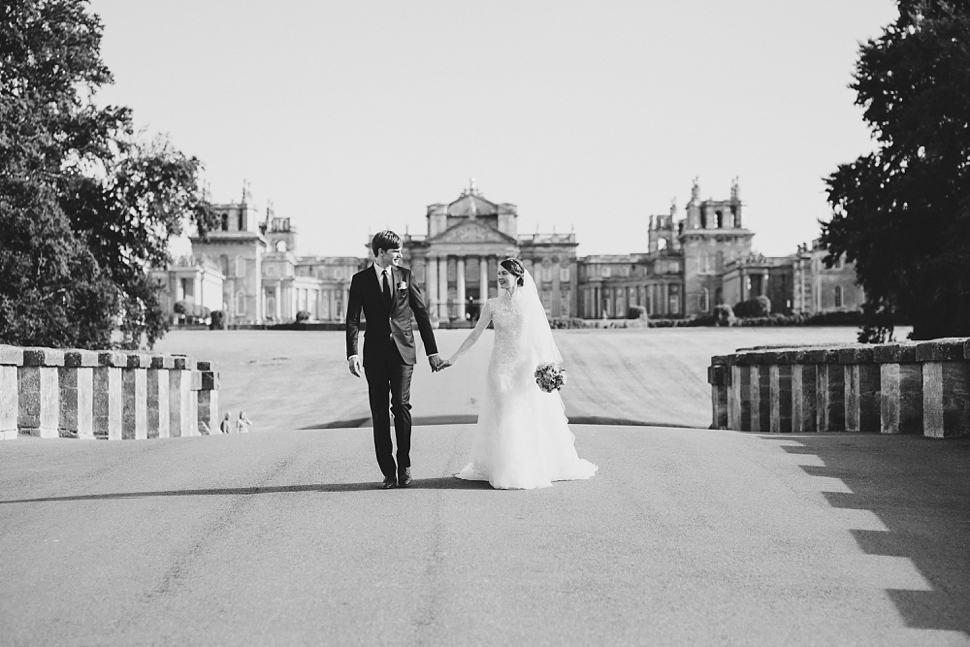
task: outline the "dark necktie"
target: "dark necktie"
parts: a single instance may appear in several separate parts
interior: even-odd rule
[[[391,307],[391,292],[388,280],[388,272],[386,269],[383,273],[383,294],[386,306],[390,309]]]

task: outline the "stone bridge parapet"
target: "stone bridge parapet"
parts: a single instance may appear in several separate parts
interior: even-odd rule
[[[713,357],[708,372],[708,380],[712,387],[713,428],[760,432],[878,432],[888,434],[918,434],[938,438],[970,435],[970,338],[949,338],[930,341],[870,345],[767,347],[742,348],[730,355]]]
[[[187,356],[131,352],[71,350],[0,345],[0,440],[23,436],[60,437],[117,440],[196,436],[218,431],[218,398],[219,376],[210,362],[196,361]]]

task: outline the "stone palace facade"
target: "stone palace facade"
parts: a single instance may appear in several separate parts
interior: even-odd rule
[[[673,203],[668,214],[648,216],[645,252],[629,254],[577,256],[578,243],[574,233],[518,234],[516,204],[489,201],[472,182],[452,202],[431,204],[426,211],[427,229],[424,235],[403,234],[404,262],[421,286],[436,322],[462,325],[476,320],[486,299],[497,296],[497,264],[506,257],[518,257],[534,277],[549,317],[624,318],[643,312],[653,318],[677,318],[709,315],[718,303],[734,304],[763,294],[772,301],[772,311],[813,313],[860,309],[864,298],[852,265],[844,262],[828,270],[821,261],[827,253],[816,242],[785,257],[766,257],[752,252],[753,232],[745,228],[739,186],[735,179],[728,200],[702,200],[696,178],[682,219]],[[221,218],[221,226],[205,238],[192,237],[192,256],[178,261],[170,270],[166,285],[173,302],[204,294],[207,308],[217,303],[213,285],[221,279],[222,308],[229,324],[289,323],[302,311],[310,321],[343,322],[351,275],[371,263],[373,258],[296,256],[297,233],[289,218],[277,217],[270,206],[260,215],[246,189],[240,202],[212,205]]]

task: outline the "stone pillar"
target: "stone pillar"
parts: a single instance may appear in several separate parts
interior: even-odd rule
[[[438,279],[439,283],[438,292],[439,299],[438,308],[438,314],[439,320],[448,321],[448,275],[447,266],[448,260],[446,256],[438,257]]]
[[[98,367],[94,369],[93,381],[94,385],[94,406],[93,411],[95,435],[99,439],[118,440],[122,439],[123,393],[122,376],[122,368],[127,366],[127,358],[125,354],[111,351],[105,351],[98,354]]]
[[[281,283],[277,282],[274,288],[274,306],[275,306],[273,315],[277,323],[282,320],[282,290]]]
[[[712,357],[712,364],[708,370],[708,380],[712,387],[712,428],[721,429],[729,429],[729,396],[731,372],[731,366],[727,365],[725,357]]]
[[[192,365],[192,360],[184,356],[173,356],[174,365],[173,369],[168,371],[169,375],[169,407],[170,437],[179,437],[196,435],[193,431],[194,419],[190,417],[191,411],[196,408],[190,406],[191,390],[191,371],[186,368]]]
[[[781,358],[769,365],[769,394],[770,400],[769,423],[769,430],[773,433],[790,433],[792,429],[793,395],[792,388],[792,365]]]
[[[482,308],[488,299],[488,290],[489,286],[488,279],[488,257],[482,256],[479,259],[479,302]]]
[[[593,310],[590,314],[590,317],[594,319],[599,319],[602,315],[602,306],[599,287],[595,286],[592,288]]]
[[[880,376],[880,432],[888,434],[914,434],[923,433],[923,390],[922,365],[916,362],[916,344],[885,344],[873,346],[874,360],[879,364]]]
[[[756,368],[749,365],[742,365],[741,367],[739,398],[740,396],[739,421],[739,430],[744,431],[755,431],[753,419],[757,418],[757,410],[758,406],[757,397],[757,391]]]
[[[23,363],[23,348],[0,345],[0,440],[16,439],[18,435],[19,401],[18,378],[18,369]]]
[[[771,404],[770,389],[770,380],[769,367],[762,365],[753,365],[749,367],[751,371],[750,375],[751,385],[750,389],[751,395],[751,431],[766,432],[771,432],[770,419]]]
[[[147,369],[151,362],[149,357],[133,353],[127,355],[126,367],[122,371],[122,392],[123,396],[122,417],[122,439],[147,439]]]
[[[739,431],[742,429],[741,418],[742,400],[741,396],[742,380],[742,367],[731,363],[730,370],[727,410],[728,420],[728,429]]]
[[[970,340],[958,339],[942,339],[916,344],[916,357],[922,366],[923,434],[928,437],[940,438],[965,436],[970,435],[970,363],[965,355],[970,355]]]
[[[199,361],[196,368],[200,372],[201,380],[201,387],[198,392],[197,398],[198,420],[198,427],[201,434],[218,434],[220,421],[219,416],[219,373],[215,371],[211,362],[205,361]]]
[[[196,363],[191,360],[187,362],[187,370],[185,372],[188,379],[187,399],[185,401],[185,408],[187,424],[187,433],[182,435],[193,436],[199,436],[203,434],[199,424],[199,393],[202,388],[202,372],[196,369]]]
[[[93,414],[94,370],[98,363],[98,353],[93,351],[71,350],[65,352],[65,366],[59,369],[60,409],[59,424],[61,436],[91,440],[95,439]]]
[[[36,435],[42,438],[55,438],[59,436],[58,428],[59,408],[58,367],[64,366],[64,351],[44,348],[24,348],[23,353],[23,365],[19,367],[17,372],[18,390],[18,427],[20,435]]]
[[[465,321],[466,309],[465,258],[460,256],[457,259],[456,274],[457,296],[456,295],[457,305],[457,318],[461,321]]]
[[[792,371],[792,429],[793,433],[818,432],[818,363],[823,355],[818,351],[794,351],[793,356],[794,365]]]
[[[437,319],[438,312],[437,305],[439,299],[438,294],[438,262],[436,257],[426,257],[425,286],[427,294],[427,304],[429,313],[433,319]]]
[[[147,393],[147,434],[149,438],[169,438],[171,434],[170,407],[170,382],[169,373],[174,367],[174,358],[170,356],[156,356],[151,359],[150,368],[146,371]]]

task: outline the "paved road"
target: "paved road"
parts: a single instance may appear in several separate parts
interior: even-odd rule
[[[411,490],[378,491],[368,429],[293,431],[169,440],[100,442],[25,439],[0,443],[0,642],[4,645],[593,645],[969,645],[970,626],[970,440],[946,441],[866,435],[756,436],[724,431],[575,426],[579,451],[602,469],[594,479],[536,491],[500,492],[450,477],[464,462],[472,427],[438,426],[415,429],[415,484]]]

